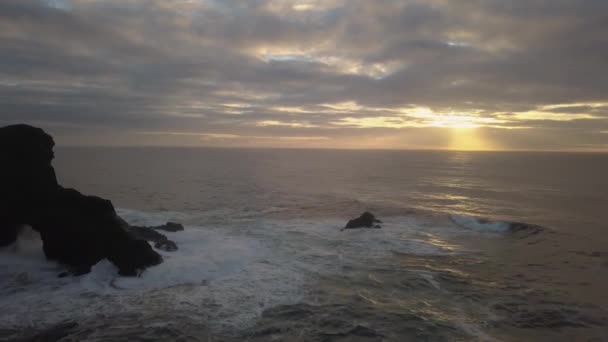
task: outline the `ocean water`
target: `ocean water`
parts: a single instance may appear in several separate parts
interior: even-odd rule
[[[153,225],[171,221],[184,223],[186,231],[166,234],[180,246],[178,252],[161,252],[166,261],[135,278],[118,277],[114,266],[103,260],[86,276],[58,279],[62,266],[44,260],[37,234],[29,231],[14,245],[0,251],[0,341],[28,338],[44,332],[47,340],[78,341],[603,341],[608,339],[608,154],[571,154],[563,153],[292,150],[164,148],[58,148],[54,164],[61,184],[110,199],[123,217],[132,224]],[[346,222],[368,209],[383,221],[382,229],[340,230]],[[536,226],[512,225],[516,221]]]

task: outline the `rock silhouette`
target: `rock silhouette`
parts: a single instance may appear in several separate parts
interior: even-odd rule
[[[361,217],[349,220],[345,227],[343,229],[367,228],[382,228],[376,223],[381,223],[383,222],[377,219],[371,212],[365,212],[359,216]]]
[[[184,229],[183,225],[178,223],[171,222],[167,222],[167,223],[163,225],[150,227],[151,229],[167,231],[168,232],[174,232],[183,231]]]
[[[137,226],[130,225],[125,221],[119,218],[124,229],[130,233],[133,236],[138,239],[154,242],[155,248],[170,252],[178,250],[177,244],[169,239],[164,235],[158,232],[157,230],[164,230],[172,232],[179,231],[178,226],[182,231],[184,227],[180,224],[170,223],[170,222],[164,225],[151,227]],[[170,230],[172,229],[178,229],[176,230]]]
[[[90,272],[91,266],[105,258],[117,266],[121,275],[136,275],[144,269],[161,263],[163,259],[147,242],[138,238],[124,228],[123,220],[119,218],[111,202],[100,197],[84,195],[73,189],[65,188],[58,184],[52,164],[54,142],[51,136],[39,128],[21,124],[0,127],[0,246],[5,246],[15,242],[21,225],[28,225],[40,233],[44,252],[48,259],[55,260],[68,266],[72,274],[77,275]]]

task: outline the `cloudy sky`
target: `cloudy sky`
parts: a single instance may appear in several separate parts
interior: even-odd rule
[[[59,145],[151,145],[433,149],[608,150],[608,0],[169,0],[0,0],[0,125],[25,121],[53,132]]]

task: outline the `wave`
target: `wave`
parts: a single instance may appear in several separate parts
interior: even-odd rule
[[[340,231],[346,222],[345,218],[265,218],[263,214],[243,222],[243,216],[208,221],[209,213],[158,212],[150,213],[119,208],[118,213],[132,225],[158,225],[170,221],[186,222],[185,231],[165,234],[180,247],[176,252],[159,251],[165,260],[163,264],[147,269],[139,278],[118,277],[116,268],[107,259],[94,266],[91,273],[78,277],[57,278],[62,266],[44,259],[39,238],[35,232],[20,237],[16,245],[0,250],[0,301],[4,314],[0,314],[0,329],[31,324],[46,326],[72,320],[89,321],[96,317],[135,316],[149,324],[172,322],[177,319],[204,320],[209,326],[221,329],[246,329],[256,322],[269,308],[300,303],[310,289],[319,286],[316,282],[343,274],[362,275],[367,283],[370,272],[395,272],[402,277],[405,271],[414,273],[416,281],[430,284],[423,291],[444,290],[434,278],[437,271],[411,264],[407,269],[390,261],[410,256],[426,262],[433,259],[456,257],[467,252],[450,238],[455,234],[503,234],[528,230],[533,225],[487,220],[463,215],[438,215],[408,211],[407,215],[382,216],[382,229],[363,229]],[[270,208],[266,213],[281,212],[280,208]]]
[[[520,222],[502,221],[497,221],[485,218],[462,215],[455,215],[453,214],[448,217],[453,223],[459,227],[469,230],[482,233],[524,233],[527,235],[531,235],[536,234],[544,230],[545,228],[538,225]]]

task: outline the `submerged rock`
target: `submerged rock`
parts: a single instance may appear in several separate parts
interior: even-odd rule
[[[135,275],[145,268],[162,263],[162,258],[146,241],[138,239],[125,230],[111,202],[100,197],[84,195],[73,189],[65,188],[58,184],[52,163],[54,142],[51,136],[41,129],[26,125],[13,125],[0,128],[0,189],[0,247],[15,243],[19,227],[25,224],[39,232],[43,243],[43,249],[47,258],[64,264],[70,268],[72,274],[82,274],[90,272],[91,267],[105,257],[118,267],[121,275]]]
[[[134,237],[138,239],[149,241],[154,243],[155,248],[170,252],[178,250],[177,244],[173,241],[169,240],[165,235],[158,232],[157,229],[163,230],[167,230],[166,227],[171,227],[167,229],[177,229],[172,231],[178,231],[183,229],[183,225],[169,222],[165,225],[148,227],[142,226],[134,226],[129,224],[121,218],[119,217],[122,227]]]
[[[538,225],[519,222],[499,221],[487,218],[463,215],[448,215],[451,222],[460,227],[466,229],[486,233],[496,233],[511,234],[519,238],[523,238],[540,233],[546,229]]]
[[[368,212],[364,212],[360,217],[353,219],[349,220],[344,229],[367,228],[381,228],[381,226],[376,224],[383,222],[377,219],[372,213]]]
[[[510,222],[509,225],[509,231],[512,233],[518,233],[523,234],[522,238],[531,235],[535,235],[544,231],[543,227],[538,225],[519,222]]]
[[[125,229],[135,237],[135,238],[144,240],[149,241],[154,243],[154,247],[166,251],[176,251],[178,248],[176,243],[170,240],[164,235],[158,232],[153,228],[149,227],[129,226]]]
[[[174,241],[166,239],[167,240],[163,240],[155,242],[154,245],[155,248],[169,252],[177,251],[178,249],[177,245]]]
[[[169,232],[174,232],[183,231],[184,229],[183,225],[178,223],[170,222],[165,223],[164,225],[149,227],[156,230],[161,230]]]

